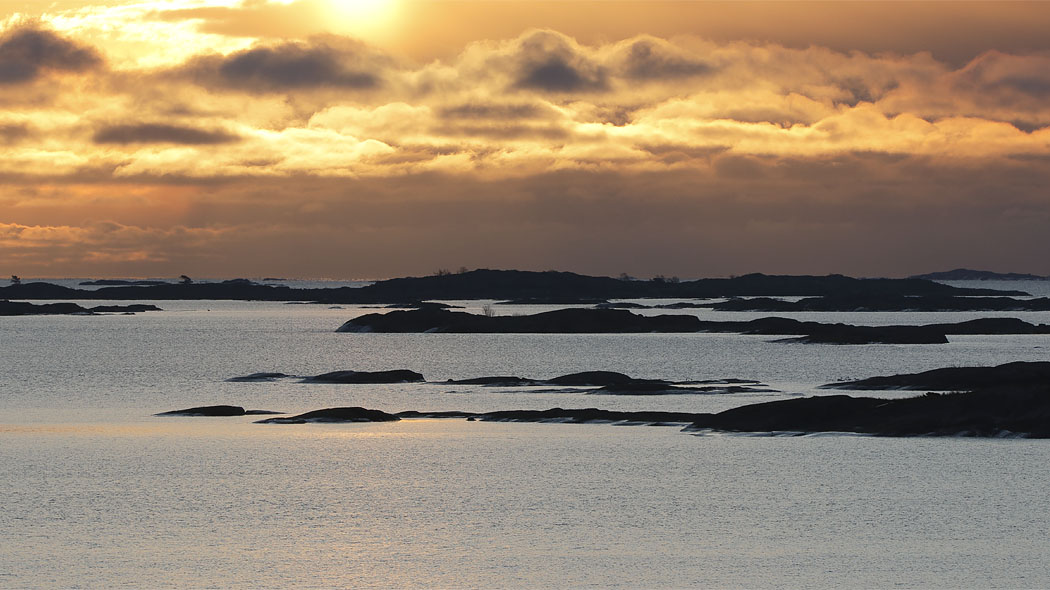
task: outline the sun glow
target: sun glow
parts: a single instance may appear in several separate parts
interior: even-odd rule
[[[390,33],[398,11],[398,0],[327,0],[325,9],[323,13],[326,20],[326,25],[336,32],[345,33],[368,40],[379,40],[385,38]]]

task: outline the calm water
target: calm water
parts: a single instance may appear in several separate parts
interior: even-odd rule
[[[1050,583],[1048,442],[1019,440],[896,439],[844,436],[766,437],[685,434],[674,427],[478,423],[426,420],[381,424],[277,426],[252,424],[249,418],[153,418],[155,412],[204,404],[225,403],[295,412],[337,405],[360,405],[389,411],[571,407],[715,411],[745,403],[824,393],[815,387],[830,381],[956,365],[985,365],[1018,360],[1049,360],[1050,337],[954,337],[949,345],[844,347],[769,343],[767,337],[714,334],[645,335],[438,335],[335,334],[335,326],[368,309],[238,302],[159,302],[164,312],[126,316],[1,318],[0,340],[0,588],[85,587],[480,587],[1048,587]],[[417,369],[431,381],[505,373],[541,378],[579,370],[616,370],[640,377],[679,379],[756,378],[784,392],[770,395],[606,397],[523,388],[507,390],[436,383],[380,386],[226,383],[225,378],[260,371],[312,374],[339,369],[394,369]],[[955,321],[983,314],[795,314],[800,318],[868,324]],[[1050,324],[1050,314],[1005,314]],[[500,314],[539,310],[505,307]]]

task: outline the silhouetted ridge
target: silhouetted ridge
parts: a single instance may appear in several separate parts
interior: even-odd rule
[[[1032,274],[1016,273],[1005,273],[959,268],[948,271],[935,272],[912,276],[911,278],[938,281],[947,281],[1000,280],[1004,281],[1021,280],[1046,280],[1050,277],[1046,277]]]
[[[39,282],[0,287],[0,298],[21,299],[203,300],[315,301],[325,303],[390,303],[423,301],[437,299],[518,299],[592,302],[612,298],[709,298],[739,296],[787,296],[862,295],[873,297],[896,295],[1025,295],[1021,292],[984,289],[961,289],[930,281],[915,279],[858,279],[839,275],[817,276],[788,276],[752,274],[726,279],[703,279],[677,282],[665,280],[640,281],[580,275],[575,273],[549,271],[543,272],[481,269],[464,273],[390,279],[359,288],[344,287],[334,288],[296,289],[283,285],[263,285],[242,278],[218,283],[210,282],[102,287],[96,290],[73,289]]]
[[[574,308],[521,316],[489,316],[435,309],[424,309],[363,315],[345,322],[336,332],[422,333],[427,332],[464,333],[625,333],[658,332],[664,333],[707,332],[739,333],[778,336],[800,336],[791,341],[810,343],[847,344],[885,343],[912,344],[947,343],[947,334],[1021,334],[1050,333],[1050,326],[1029,324],[1013,318],[988,318],[953,324],[935,324],[920,326],[860,326],[806,322],[786,318],[772,317],[746,321],[703,321],[692,315],[641,316],[626,310]]]
[[[162,311],[154,305],[144,304],[105,306],[98,306],[87,308],[71,302],[43,304],[34,304],[26,302],[15,302],[0,300],[0,316],[45,315],[67,315],[71,314],[92,315],[102,313],[123,313],[127,314],[151,311]]]
[[[955,367],[936,369],[919,373],[872,377],[865,379],[828,384],[821,387],[828,389],[880,390],[893,389],[954,391],[998,387],[1025,387],[1050,385],[1050,362],[1016,362],[990,367]]]
[[[377,410],[368,409],[360,407],[338,407],[313,411],[289,417],[278,417],[261,420],[256,423],[297,424],[309,423],[384,422],[401,420],[398,416]]]

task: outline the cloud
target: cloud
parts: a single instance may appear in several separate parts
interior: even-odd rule
[[[439,113],[443,118],[458,119],[477,119],[514,120],[538,118],[553,115],[553,110],[549,108],[544,108],[536,104],[520,103],[507,104],[489,103],[464,103],[440,108]]]
[[[846,272],[869,275],[903,275],[968,260],[988,264],[1008,260],[1016,267],[1044,271],[1050,208],[1043,193],[1050,178],[1045,162],[853,153],[815,157],[743,157],[729,153],[710,153],[694,166],[651,173],[622,172],[614,169],[546,171],[522,177],[487,180],[471,174],[418,173],[397,178],[269,178],[264,184],[245,177],[205,186],[165,186],[141,181],[120,186],[67,186],[54,189],[65,196],[0,197],[0,204],[18,226],[70,226],[65,231],[20,230],[24,237],[0,239],[0,264],[24,275],[31,259],[41,269],[57,256],[69,268],[107,269],[96,257],[108,257],[110,267],[133,269],[137,256],[169,275],[264,274],[267,267],[295,276],[377,276],[414,274],[452,266],[586,269],[594,273],[717,275],[752,271],[806,273]],[[364,251],[382,254],[348,258],[337,253]],[[111,208],[103,210],[92,203],[102,200]]]
[[[314,39],[310,42],[286,42],[274,45],[261,45],[227,55],[210,55],[196,58],[182,68],[182,72],[204,86],[211,88],[219,87],[254,92],[283,92],[324,88],[348,90],[366,90],[378,87],[382,82],[382,70],[390,65],[390,60],[377,51],[351,39],[329,36]]]
[[[30,24],[15,27],[4,33],[0,40],[0,85],[15,84],[32,81],[49,71],[83,72],[98,67],[103,62],[100,56],[94,48],[67,39],[51,31]]]
[[[588,58],[575,47],[575,43],[565,36],[551,31],[536,31],[521,38],[511,59],[514,63],[516,69],[514,87],[552,92],[584,92],[604,90],[608,84],[606,69]]]
[[[619,56],[621,75],[628,78],[642,80],[686,78],[708,74],[713,71],[712,66],[701,59],[677,48],[666,41],[650,37],[644,37],[625,44]]]
[[[24,123],[0,123],[0,145],[11,145],[17,143],[30,137],[31,133],[30,127]]]
[[[882,273],[953,264],[964,255],[979,263],[990,247],[1037,270],[1050,217],[1045,195],[1050,138],[1049,64],[1044,56],[990,53],[960,68],[924,55],[878,55],[761,43],[644,36],[591,45],[547,29],[470,45],[458,55],[420,65],[399,61],[359,41],[331,36],[294,41],[206,40],[197,56],[135,62],[110,59],[91,76],[37,76],[38,84],[0,85],[0,222],[23,228],[0,249],[0,261],[33,259],[40,269],[61,259],[68,269],[165,268],[176,274],[241,273],[280,260],[273,273],[372,276],[426,272],[438,267],[478,266],[565,267],[616,274],[724,274],[750,271]],[[365,261],[334,255],[335,251],[383,252]],[[88,48],[88,38],[73,27],[66,42]]]
[[[175,125],[150,123],[106,126],[100,129],[93,135],[93,142],[100,144],[170,143],[188,145],[208,145],[232,143],[240,140],[240,136],[221,130],[207,130]]]

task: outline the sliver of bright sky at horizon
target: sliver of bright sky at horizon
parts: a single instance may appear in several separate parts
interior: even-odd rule
[[[0,272],[41,276],[256,275],[374,277],[427,273],[441,267],[555,268],[597,274],[716,276],[754,271],[897,276],[963,266],[1049,274],[1050,170],[1050,3],[538,2],[453,2],[402,0],[33,2],[0,0]]]

